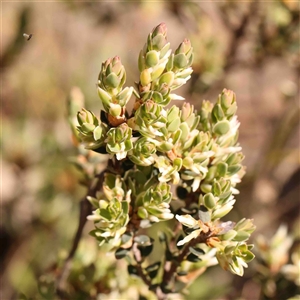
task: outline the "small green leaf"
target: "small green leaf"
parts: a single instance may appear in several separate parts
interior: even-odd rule
[[[145,269],[151,279],[155,278],[159,270],[161,263],[162,262],[157,262],[155,263],[154,263],[150,265]]]
[[[134,242],[141,246],[144,246],[152,244],[153,241],[154,240],[146,235],[138,235],[140,236],[135,236],[134,238]]]
[[[189,273],[186,271],[180,271],[176,273],[178,274],[176,275],[181,276],[185,276]]]
[[[164,47],[166,43],[166,39],[165,38],[162,34],[159,34],[153,38],[152,41],[152,49],[158,51],[159,51]]]
[[[179,128],[180,124],[180,118],[178,118],[174,119],[171,123],[170,122],[168,126],[168,130],[169,132],[173,132],[175,131]]]
[[[198,212],[199,218],[202,222],[206,223],[211,221],[211,214],[208,210],[204,205],[200,205],[199,211]]]
[[[167,61],[166,69],[167,71],[171,71],[173,69],[174,61],[174,54],[172,54],[169,58],[168,63]]]
[[[138,67],[140,72],[141,72],[146,68],[145,63],[145,59],[143,55],[143,51],[141,50],[139,54],[138,61]]]
[[[148,217],[148,212],[145,208],[141,206],[141,207],[138,208],[138,216],[142,219],[147,219]]]
[[[220,186],[219,182],[215,181],[212,186],[212,192],[214,196],[219,196],[222,192],[221,186]]]
[[[226,162],[229,166],[235,163],[237,158],[237,153],[233,153],[229,154],[226,160]]]
[[[84,131],[86,133],[91,132],[95,129],[95,125],[93,124],[87,123],[83,123],[81,127],[82,131]]]
[[[130,275],[134,275],[138,276],[138,274],[137,267],[132,265],[128,265],[127,270]]]
[[[170,151],[174,146],[172,143],[168,142],[160,142],[162,143],[158,146],[160,147],[157,147],[160,151],[165,152]]]
[[[218,162],[216,173],[217,171],[217,176],[220,177],[224,177],[226,175],[228,167],[226,163],[222,162],[220,162],[219,164]]]
[[[229,231],[222,235],[221,236],[222,240],[230,241],[231,240],[237,235],[237,232],[234,230],[229,230]]]
[[[128,214],[129,210],[129,203],[126,201],[122,201],[121,204],[122,204],[122,208],[123,212],[125,215]]]
[[[213,209],[215,207],[216,203],[214,196],[213,197],[212,193],[209,193],[205,195],[204,196],[203,198],[205,207],[209,209]]]
[[[198,257],[198,256],[193,253],[189,253],[186,259],[191,262],[198,262],[202,260]]]
[[[252,250],[254,248],[254,244],[248,244],[247,247],[248,245],[248,250]]]
[[[237,105],[238,104],[234,103],[227,109],[226,114],[228,117],[231,116],[232,116],[236,113],[237,109]]]
[[[149,69],[146,69],[142,71],[140,75],[140,81],[142,85],[143,86],[144,86],[148,85],[151,81],[151,74]]]
[[[204,193],[208,193],[212,191],[212,185],[208,183],[202,183],[200,186],[202,192]]]
[[[163,73],[159,79],[160,86],[162,84],[168,84],[166,85],[171,86],[174,80],[174,72],[170,71],[169,72]]]
[[[159,53],[157,51],[153,50],[148,52],[147,51],[146,58],[146,63],[148,67],[152,67],[156,66],[159,60]]]
[[[159,235],[159,240],[161,243],[165,243],[167,240],[167,236],[164,232],[160,231],[158,237]]]
[[[176,55],[175,54],[174,61],[174,67],[175,65],[178,69],[182,69],[186,67],[188,63],[188,61],[185,54],[181,53]]]
[[[137,246],[137,247],[140,251],[142,257],[146,257],[151,254],[151,253],[153,249],[153,244],[149,244],[151,245],[143,246]]]
[[[130,251],[126,250],[128,249],[118,248],[115,253],[115,258],[117,259],[121,259],[125,257],[128,253]]]
[[[244,252],[243,253],[243,258],[246,263],[248,263],[254,259],[255,257],[255,255],[250,251],[246,251]]]
[[[154,67],[152,72],[151,75],[151,79],[152,81],[157,79],[163,72],[165,68],[165,65],[163,64],[158,64],[158,65]]]
[[[163,95],[162,97],[161,93],[154,91],[152,94],[152,100],[155,102],[159,104],[163,102]]]
[[[250,234],[244,231],[238,231],[236,235],[233,240],[235,241],[242,242],[248,240],[250,236]]]
[[[106,78],[105,83],[111,87],[111,88],[115,88],[119,86],[120,82],[120,78],[114,73],[109,74]]]
[[[100,140],[102,136],[102,130],[101,126],[97,126],[94,130],[93,132],[93,136],[95,141]]]
[[[198,256],[203,256],[201,255],[205,254],[205,251],[202,249],[198,247],[190,247],[189,250],[190,252]]]
[[[121,240],[122,244],[125,244],[129,242],[132,238],[132,233],[128,232],[126,232],[121,236]]]
[[[225,135],[230,129],[230,123],[226,120],[222,121],[221,121],[216,124],[215,125],[213,128],[213,132],[218,135]]]
[[[99,212],[100,216],[107,220],[111,220],[112,217],[109,211],[105,209],[100,209]]]
[[[231,165],[230,167],[229,165],[227,172],[229,176],[231,176],[235,174],[240,171],[240,169],[243,167],[240,165]]]
[[[165,56],[168,51],[170,47],[170,43],[167,43],[160,51],[160,56],[158,57],[163,58]]]
[[[220,105],[219,104],[215,104],[215,105],[212,111],[213,114],[212,117],[214,116],[216,121],[220,121],[224,119],[224,113]]]
[[[184,239],[184,235],[182,234],[180,234],[177,239],[176,241],[176,245],[179,250],[180,250],[185,246],[183,245],[179,246],[178,243],[180,241]]]

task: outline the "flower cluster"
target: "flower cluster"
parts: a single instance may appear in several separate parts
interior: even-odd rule
[[[126,230],[126,226],[129,221],[129,215],[130,191],[125,192],[122,182],[119,176],[115,176],[111,174],[107,173],[104,180],[103,187],[103,193],[98,193],[96,198],[92,197],[88,197],[88,199],[97,209],[93,211],[93,214],[87,218],[95,222],[95,230],[90,233],[95,236],[101,245],[104,243],[112,240],[112,245],[118,245],[120,237]]]
[[[239,123],[235,114],[237,109],[236,96],[232,91],[224,89],[214,104],[204,100],[198,113],[190,103],[184,103],[180,109],[177,105],[167,106],[173,100],[185,100],[172,92],[187,82],[192,73],[193,49],[189,40],[185,39],[173,53],[167,40],[167,26],[163,23],[153,29],[139,55],[138,63],[140,75],[136,90],[132,87],[123,87],[126,79],[126,72],[118,56],[103,62],[98,80],[98,91],[101,111],[100,120],[91,112],[83,108],[78,114],[77,135],[86,148],[109,156],[109,167],[105,170],[102,187],[95,197],[88,197],[96,209],[88,219],[95,221],[95,229],[92,233],[101,244],[108,243],[116,250],[116,258],[128,257],[128,261],[135,262],[129,266],[129,273],[141,276],[146,283],[162,280],[160,287],[165,294],[175,289],[169,287],[170,279],[177,280],[167,272],[174,272],[187,261],[194,262],[202,260],[201,268],[211,266],[213,260],[226,270],[242,276],[244,268],[253,259],[252,246],[246,243],[255,228],[251,219],[243,219],[236,223],[231,221],[224,222],[220,220],[231,211],[235,202],[236,186],[244,174],[242,163],[244,157],[237,140]],[[140,233],[138,228],[147,228],[153,224],[172,219],[176,229],[172,237],[163,234],[159,241],[164,244],[165,259],[175,265],[167,270],[157,262],[144,268],[139,263],[152,251],[154,239]],[[131,112],[126,109],[131,96],[135,95],[135,103]],[[157,274],[164,274],[160,280]],[[136,254],[136,249],[140,250],[140,255]],[[173,193],[175,184],[177,193]]]

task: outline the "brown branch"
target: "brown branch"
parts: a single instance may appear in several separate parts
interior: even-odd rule
[[[95,183],[90,185],[89,189],[86,196],[80,201],[80,208],[79,221],[76,233],[74,237],[72,246],[69,252],[68,256],[64,262],[60,273],[56,281],[56,292],[59,297],[63,299],[67,299],[66,286],[66,282],[71,270],[72,265],[72,261],[76,251],[82,235],[83,229],[85,225],[87,220],[87,216],[92,212],[92,207],[90,203],[87,199],[88,195],[89,196],[95,197],[97,191],[101,189],[103,182],[103,178],[106,170],[101,173],[101,174],[97,176],[97,179]]]
[[[167,286],[172,279],[178,267],[183,261],[190,251],[189,248],[194,246],[200,243],[205,243],[207,239],[211,237],[213,232],[209,231],[207,233],[201,232],[201,234],[195,239],[193,239],[189,242],[185,246],[180,254],[171,262],[171,266],[167,271],[165,267],[161,286],[162,284]],[[168,296],[161,291],[161,287],[156,288],[156,293],[159,300],[164,300]]]
[[[144,274],[142,266],[141,267],[142,262],[139,251],[136,244],[135,242],[132,248],[133,255],[136,262],[136,266],[139,277],[143,280],[145,284],[149,287],[151,286],[151,280],[146,276],[148,275]]]

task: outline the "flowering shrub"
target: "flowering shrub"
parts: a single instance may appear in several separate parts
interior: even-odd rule
[[[168,106],[173,100],[184,100],[181,96],[174,94],[175,90],[186,83],[190,78],[192,73],[193,49],[189,40],[185,39],[173,53],[167,40],[167,26],[163,23],[153,29],[139,55],[138,62],[140,77],[135,87],[124,87],[127,73],[118,56],[103,62],[98,79],[97,87],[100,100],[99,105],[101,112],[99,117],[83,107],[74,119],[74,108],[81,105],[73,96],[70,101],[69,118],[81,157],[76,162],[89,182],[97,181],[96,187],[88,198],[94,209],[88,219],[94,222],[95,228],[91,233],[98,241],[100,246],[106,243],[114,253],[116,259],[125,259],[128,263],[128,273],[140,277],[149,288],[160,299],[164,299],[167,294],[180,292],[193,278],[195,269],[203,270],[218,263],[222,268],[240,276],[244,274],[244,269],[254,256],[247,241],[255,228],[251,219],[243,219],[236,222],[222,220],[233,209],[238,191],[236,187],[245,173],[242,161],[244,157],[238,142],[238,128],[236,96],[232,91],[224,89],[214,104],[204,100],[198,113],[190,103],[183,103],[182,107]],[[107,167],[99,174],[99,160],[94,160],[91,151],[107,155]],[[161,223],[157,236],[151,235],[147,229],[157,223]],[[151,254],[160,242],[160,260],[153,261]],[[127,105],[132,96],[136,97],[132,111],[128,111]]]

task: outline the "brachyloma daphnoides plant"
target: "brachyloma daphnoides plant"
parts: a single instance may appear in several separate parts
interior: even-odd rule
[[[70,96],[69,107],[69,119],[81,158],[76,161],[88,182],[97,181],[96,187],[91,188],[87,198],[94,209],[87,219],[94,222],[94,229],[91,233],[100,245],[107,244],[117,260],[122,259],[127,261],[129,274],[139,277],[159,299],[165,299],[169,293],[179,293],[190,283],[210,266],[218,264],[224,269],[243,277],[244,269],[254,257],[252,251],[253,246],[246,243],[255,228],[251,219],[244,218],[236,222],[222,220],[232,209],[236,201],[235,196],[238,192],[236,186],[244,175],[242,148],[238,145],[238,128],[236,96],[231,90],[224,89],[215,104],[204,100],[198,113],[191,104],[184,102],[181,108],[175,105],[169,106],[172,100],[185,100],[173,92],[190,79],[192,71],[193,49],[189,40],[185,39],[173,53],[167,40],[167,28],[163,22],[153,29],[139,54],[138,65],[140,76],[135,87],[125,87],[126,73],[119,57],[111,58],[102,63],[97,85],[100,111],[98,115],[84,108],[77,113],[75,108],[83,103]],[[105,158],[106,167],[101,173],[97,172],[99,164],[92,153]],[[135,97],[135,102],[131,111],[128,111],[127,105],[131,97]],[[156,225],[155,237],[148,228]],[[151,256],[156,247],[162,252]]]

